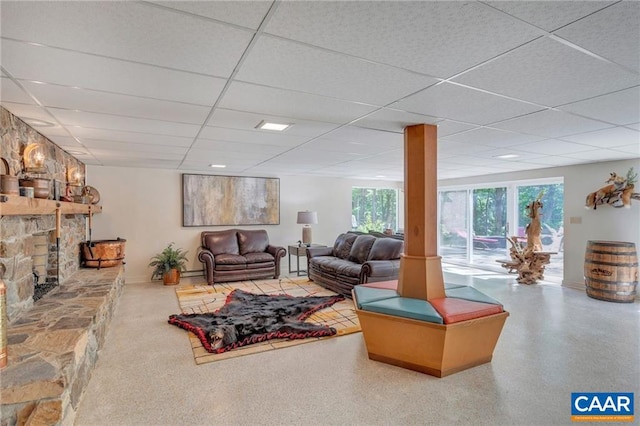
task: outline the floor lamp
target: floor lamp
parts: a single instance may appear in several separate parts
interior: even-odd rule
[[[306,225],[302,229],[302,243],[308,246],[312,245],[311,244],[312,238],[312,229],[310,225],[318,223],[317,216],[317,212],[306,211],[302,211],[297,213],[297,223]]]

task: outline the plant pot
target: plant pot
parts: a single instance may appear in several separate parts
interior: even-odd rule
[[[179,284],[180,278],[180,271],[177,269],[171,269],[163,275],[163,281],[164,285],[175,285]]]

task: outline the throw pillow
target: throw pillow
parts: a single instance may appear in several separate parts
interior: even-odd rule
[[[361,264],[365,262],[367,259],[371,248],[376,239],[377,238],[369,235],[358,235],[354,242],[349,255],[348,260]]]
[[[343,259],[347,259],[349,255],[354,242],[357,237],[357,234],[344,233],[339,235],[336,239],[334,246],[333,253],[334,256]]]

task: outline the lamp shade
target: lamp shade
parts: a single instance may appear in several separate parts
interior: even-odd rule
[[[297,213],[297,224],[317,224],[318,222],[317,216],[317,212],[303,211]]]

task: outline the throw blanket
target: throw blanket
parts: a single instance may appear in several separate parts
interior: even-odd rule
[[[345,299],[342,295],[324,296],[295,297],[287,295],[276,295],[254,294],[237,289],[228,295],[224,306],[214,313],[170,315],[168,322],[193,333],[197,336],[206,350],[212,353],[221,353],[239,347],[272,339],[300,339],[333,335],[337,332],[334,328],[307,323],[303,321],[317,311]]]

